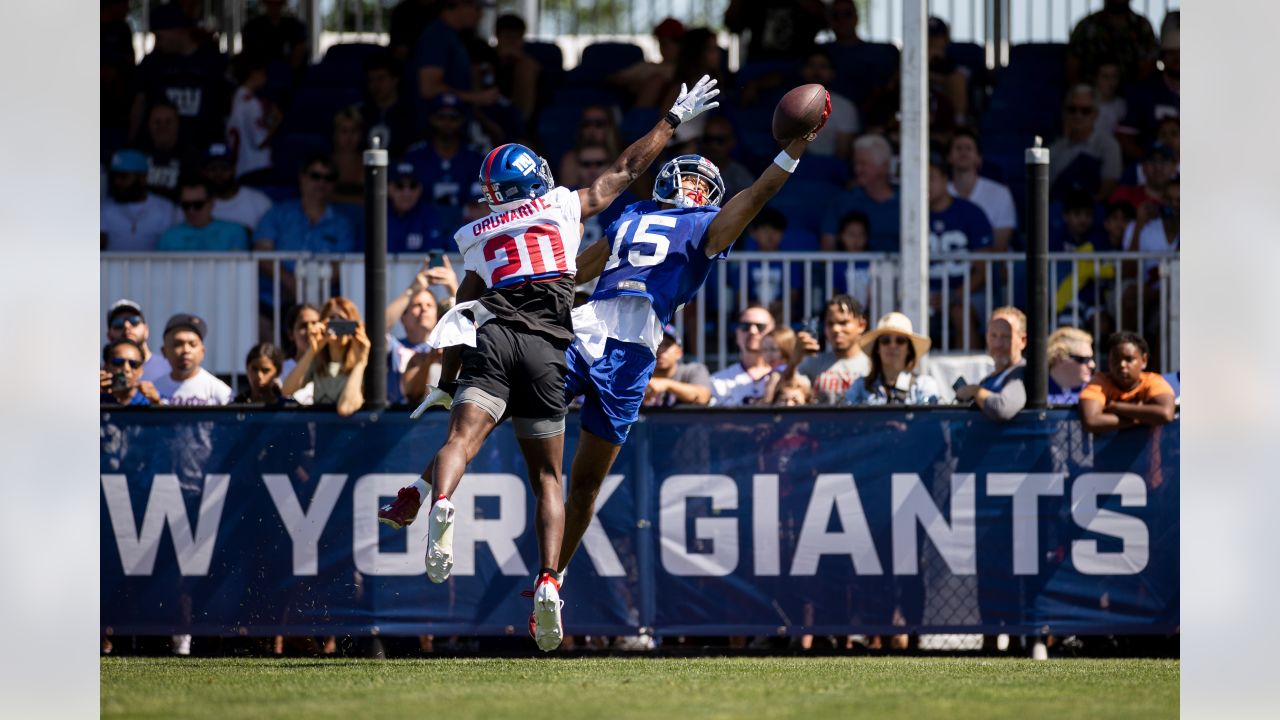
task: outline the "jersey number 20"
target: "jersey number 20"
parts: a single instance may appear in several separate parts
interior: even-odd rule
[[[630,232],[633,220],[626,220],[619,226],[605,271],[618,267],[625,259],[632,267],[644,267],[658,265],[664,260],[669,250],[670,240],[663,232],[652,232],[651,228],[675,228],[677,218],[661,215],[645,215],[637,223],[634,232]]]
[[[517,236],[502,234],[490,238],[484,245],[484,258],[491,269],[491,287],[513,284],[517,281],[554,277],[566,271],[563,243],[558,228],[548,224],[539,224],[526,229]],[[544,254],[544,250],[550,250],[549,264]],[[503,263],[494,268],[494,263],[499,261]]]

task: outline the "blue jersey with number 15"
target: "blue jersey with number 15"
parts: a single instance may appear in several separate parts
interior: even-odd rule
[[[611,251],[591,301],[623,296],[640,296],[649,300],[658,319],[664,324],[669,323],[677,309],[692,299],[707,277],[715,260],[727,257],[728,249],[711,258],[706,256],[704,239],[707,229],[719,212],[719,207],[667,208],[653,201],[643,201],[630,205],[607,229],[604,241],[611,243]]]

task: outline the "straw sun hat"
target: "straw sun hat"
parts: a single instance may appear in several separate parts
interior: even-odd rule
[[[863,351],[869,355],[873,352],[878,338],[887,334],[900,335],[908,338],[914,348],[916,359],[923,357],[929,350],[931,346],[931,340],[926,336],[914,334],[911,319],[899,312],[890,312],[879,319],[874,330],[865,334],[860,338],[859,343]]]

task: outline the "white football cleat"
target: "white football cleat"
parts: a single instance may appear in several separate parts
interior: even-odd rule
[[[447,498],[439,498],[428,513],[428,546],[426,558],[426,571],[430,580],[435,583],[443,583],[449,576],[454,563],[453,552],[453,526],[455,518],[455,508]]]
[[[540,649],[549,652],[559,647],[563,639],[563,628],[561,622],[561,610],[564,604],[559,595],[559,585],[549,573],[543,573],[539,578],[534,594],[534,608],[533,612],[534,628],[534,639]]]
[[[429,391],[420,405],[411,413],[410,418],[415,419],[419,418],[425,411],[434,406],[441,406],[447,410],[452,408],[452,396],[443,390],[435,386],[428,385]]]

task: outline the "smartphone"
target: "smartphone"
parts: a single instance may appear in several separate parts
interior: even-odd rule
[[[956,391],[969,384],[963,376],[959,376],[953,384],[953,390]]]
[[[428,255],[428,267],[431,268],[444,267],[444,251],[439,249],[432,249]]]
[[[123,371],[117,371],[112,373],[110,390],[114,393],[127,391],[130,387],[128,379],[126,375]]]
[[[346,320],[334,318],[328,321],[328,329],[333,332],[336,336],[351,336],[355,334],[358,323],[353,320]]]
[[[819,334],[819,318],[816,316],[812,316],[805,321],[802,329],[813,337],[817,338]]]

